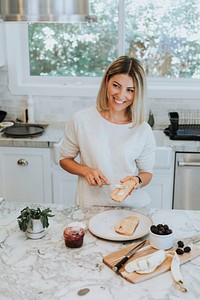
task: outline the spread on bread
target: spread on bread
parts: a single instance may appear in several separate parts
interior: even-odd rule
[[[134,179],[130,179],[128,180],[124,182],[123,181],[123,185],[129,186],[126,188],[116,188],[112,191],[110,195],[111,199],[117,202],[121,202],[122,201],[127,197],[128,197],[129,193],[130,195],[132,191],[133,191],[136,184],[135,180]]]
[[[135,216],[129,216],[120,220],[115,226],[115,231],[120,234],[127,236],[131,236],[134,232],[139,223],[139,218]]]

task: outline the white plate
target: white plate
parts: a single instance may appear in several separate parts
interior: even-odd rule
[[[14,123],[12,122],[1,122],[0,125],[1,128],[4,128],[9,127],[14,125]]]
[[[116,210],[108,210],[100,213],[92,217],[89,221],[89,225],[88,227],[91,233],[101,238],[109,240],[118,241],[124,241],[137,239],[142,237],[148,234],[149,233],[149,229],[153,222],[151,218],[141,213],[135,211],[129,210],[122,210],[118,209]],[[127,217],[129,216],[137,216],[139,219],[139,223],[133,235],[129,236],[122,235],[117,233],[114,228],[117,223],[123,218]]]

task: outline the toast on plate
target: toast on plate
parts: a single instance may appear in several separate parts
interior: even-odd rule
[[[120,220],[115,226],[115,231],[120,234],[127,236],[131,236],[135,231],[139,223],[139,218],[135,216],[129,216]]]
[[[116,188],[111,192],[110,196],[113,201],[120,202],[122,201],[129,196],[134,189],[134,188],[136,184],[136,183],[134,179],[130,179],[128,180],[124,182],[123,181],[123,185],[129,186],[126,188]]]

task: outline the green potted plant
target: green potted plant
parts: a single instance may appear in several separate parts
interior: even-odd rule
[[[48,218],[53,216],[55,215],[51,214],[51,209],[49,208],[42,210],[38,207],[37,209],[27,207],[22,210],[20,215],[17,217],[18,223],[20,230],[24,231],[29,238],[36,239],[40,238],[44,236],[44,229],[48,227],[49,225]]]

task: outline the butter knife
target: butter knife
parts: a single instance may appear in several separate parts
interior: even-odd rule
[[[123,259],[121,260],[114,266],[112,268],[113,271],[118,272],[121,267],[137,252],[146,242],[146,240],[144,240],[127,253]]]
[[[122,189],[129,188],[129,185],[118,184],[112,183],[107,184],[103,182],[101,183],[104,185],[106,185],[111,187],[112,188],[121,188]]]

